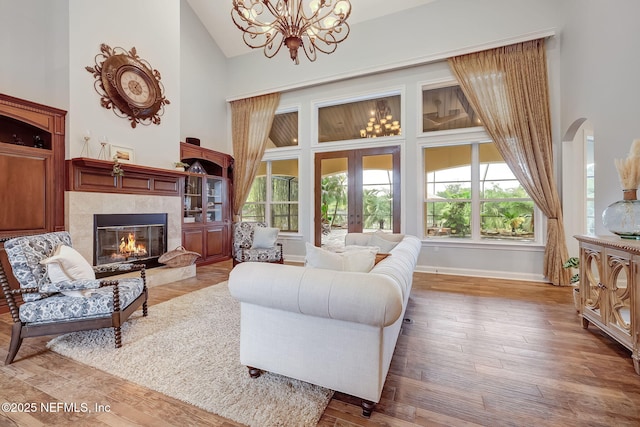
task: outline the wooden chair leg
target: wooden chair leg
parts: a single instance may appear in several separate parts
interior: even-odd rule
[[[11,364],[17,354],[22,342],[21,332],[22,324],[17,322],[13,324],[12,329],[11,339],[9,349],[7,356],[5,360],[5,365]]]
[[[249,374],[251,378],[256,378],[260,377],[261,373],[260,369],[254,367],[248,366],[247,367],[249,371]]]
[[[121,335],[122,335],[121,331],[121,327],[117,326],[119,327],[114,327],[115,344],[115,348],[119,348],[122,347]]]
[[[361,406],[363,410],[362,412],[362,416],[368,418],[370,417],[376,404],[375,402],[368,401],[363,399],[361,403]]]

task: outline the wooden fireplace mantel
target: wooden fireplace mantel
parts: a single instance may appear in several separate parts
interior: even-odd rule
[[[187,174],[177,170],[162,169],[132,164],[120,163],[121,168],[124,172],[124,176],[112,176],[113,161],[100,160],[82,157],[66,160],[66,191],[75,191],[128,194],[136,194],[170,196],[180,197],[182,178]]]

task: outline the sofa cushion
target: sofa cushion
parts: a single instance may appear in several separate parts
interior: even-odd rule
[[[360,272],[368,273],[375,264],[375,259],[377,251],[374,252],[370,250],[355,250],[342,253],[343,263],[343,271]]]
[[[376,246],[380,248],[380,253],[389,253],[398,243],[387,239],[379,234],[387,234],[385,233],[374,233],[371,237],[369,244],[371,246]]]
[[[306,248],[305,265],[312,268],[324,269],[342,271],[343,267],[343,262],[340,254],[319,248],[307,242],[305,243]]]
[[[77,298],[64,295],[60,293],[37,301],[26,302],[19,307],[19,317],[22,322],[31,323],[43,323],[64,320],[73,320],[79,318],[110,316],[113,311],[113,286],[106,286],[92,291],[91,295],[84,298]],[[125,308],[135,300],[143,291],[143,282],[141,278],[124,278],[119,280],[119,292],[121,308]]]
[[[242,249],[242,252],[238,253],[236,258],[240,261],[259,262],[277,262],[281,260],[281,253],[279,247],[273,247],[268,249]]]
[[[357,249],[345,247],[345,251],[340,253],[332,252],[315,246],[307,242],[306,245],[306,266],[313,268],[341,271],[362,272],[369,272],[374,265],[377,248],[359,248]]]
[[[271,227],[255,227],[253,236],[253,240],[252,244],[251,249],[268,249],[273,248],[278,237],[279,229]]]
[[[400,233],[392,233],[386,232],[379,230],[378,230],[373,233],[374,236],[377,236],[388,241],[396,243],[400,243],[404,238],[405,235]]]
[[[347,233],[345,237],[345,245],[376,246],[372,241],[375,235],[377,236],[376,241],[380,241],[377,239],[382,239],[389,242],[398,243],[402,241],[405,235],[398,233],[391,233],[378,230],[374,232],[354,233]],[[384,252],[381,247],[380,252]],[[386,249],[387,245],[384,245]]]

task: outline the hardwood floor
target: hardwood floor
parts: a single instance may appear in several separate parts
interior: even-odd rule
[[[362,418],[358,400],[336,392],[318,425],[324,426],[640,426],[640,376],[636,375],[628,351],[593,327],[582,329],[572,301],[571,289],[554,287],[546,284],[416,273],[406,317],[412,321],[404,325],[380,402],[369,420]],[[93,410],[96,405],[109,405],[109,410],[89,413],[64,411],[0,412],[0,426],[233,426],[237,424],[182,402],[70,360],[47,350],[44,346],[50,337],[25,339],[14,364],[0,367],[0,402],[27,403],[55,402],[86,404]],[[150,301],[152,305],[227,279],[231,266],[230,261],[199,268],[196,278],[150,288]],[[10,333],[10,316],[4,313],[0,318],[0,361],[5,359]]]

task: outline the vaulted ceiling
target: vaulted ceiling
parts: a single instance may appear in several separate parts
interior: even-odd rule
[[[226,57],[229,58],[251,52],[251,48],[247,47],[242,40],[242,34],[232,22],[231,16],[232,0],[187,0],[189,4]],[[352,11],[348,21],[352,28],[354,24],[384,16],[432,2],[437,0],[403,0],[399,1],[379,0],[350,0],[352,7]],[[302,0],[307,2],[310,0]]]
[[[232,1],[187,0],[190,5],[224,55],[229,58],[249,53],[254,51],[245,45],[242,39],[242,32],[236,27],[231,18]],[[376,99],[323,108],[324,112],[319,119],[319,141],[342,140],[360,138],[360,130],[364,128],[376,106]],[[432,91],[431,95],[423,98],[423,127],[425,131],[471,126],[475,116],[468,106],[459,100],[455,93],[444,90],[444,92]],[[353,9],[348,20],[352,33],[358,30],[358,23],[379,18],[408,9],[414,8],[431,2],[444,0],[405,0],[392,2],[388,0],[350,0]],[[297,113],[279,114],[273,124],[270,137],[273,144],[280,147],[284,146],[297,145]],[[401,116],[400,96],[387,98],[393,120],[400,120]],[[342,43],[349,43],[348,39]]]

